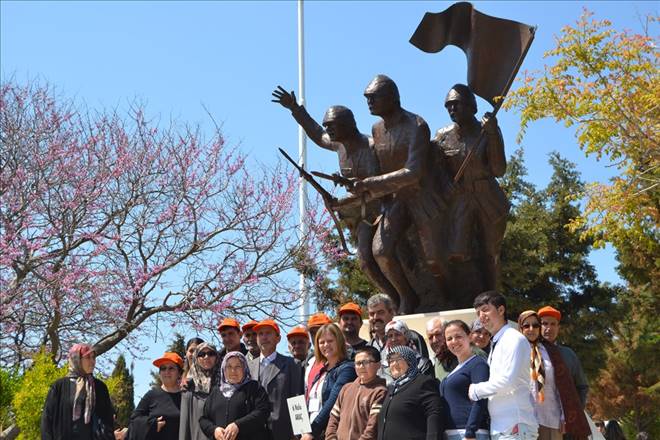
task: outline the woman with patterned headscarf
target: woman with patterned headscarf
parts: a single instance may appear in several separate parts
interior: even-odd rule
[[[41,430],[42,440],[77,440],[110,439],[114,438],[113,429],[113,411],[107,387],[103,382],[92,375],[95,365],[95,353],[92,346],[78,343],[72,346],[68,354],[68,360],[69,370],[67,376],[56,381],[50,388],[41,417]]]
[[[220,383],[212,386],[212,390],[205,403],[199,424],[204,434],[211,439],[241,440],[256,439],[266,439],[270,437],[270,433],[267,427],[267,422],[270,411],[270,403],[265,389],[256,381],[251,378],[246,358],[242,353],[235,351],[226,354],[222,361],[220,373]]]
[[[190,358],[188,374],[189,378],[182,396],[181,405],[181,415],[179,429],[179,440],[207,440],[208,437],[203,433],[199,424],[199,419],[202,415],[205,402],[211,391],[215,381],[217,367],[218,355],[217,349],[211,344],[203,342],[198,342]]]
[[[531,344],[530,369],[530,388],[533,399],[535,416],[539,424],[539,440],[561,440],[564,432],[571,434],[574,439],[586,439],[591,433],[587,420],[581,407],[579,398],[571,376],[556,346],[544,340],[541,335],[541,326],[538,314],[532,309],[521,313],[518,319],[519,329]]]
[[[423,374],[435,377],[434,367],[430,360],[419,353],[411,339],[411,332],[405,321],[393,320],[386,324],[385,330],[386,340],[386,347],[390,349],[396,346],[406,346],[411,348],[416,353],[417,359],[417,368],[421,374]],[[383,365],[383,370],[387,384],[389,385],[392,381],[391,374],[387,365]]]
[[[439,386],[437,380],[430,376],[421,374],[417,367],[417,353],[408,346],[393,346],[386,357],[394,381],[388,387],[388,391],[379,414],[377,431],[379,440],[422,439],[439,439],[443,432],[442,419],[442,405],[439,393]]]

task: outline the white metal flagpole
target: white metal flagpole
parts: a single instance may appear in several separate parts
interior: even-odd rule
[[[299,105],[305,105],[304,60],[304,15],[303,0],[298,0],[298,70],[299,80],[298,84],[299,100]],[[305,180],[301,177],[299,180],[299,228],[300,238],[304,239],[308,232],[306,215],[307,199],[307,185]],[[309,314],[309,310],[308,291],[304,275],[300,273],[299,284],[299,290],[301,303],[299,311],[300,318],[300,322],[305,323]],[[299,165],[306,170],[307,157],[306,146],[306,134],[300,125],[298,129],[299,149]]]

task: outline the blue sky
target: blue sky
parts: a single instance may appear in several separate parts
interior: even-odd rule
[[[209,126],[205,106],[221,124],[230,143],[239,143],[252,160],[268,164],[277,161],[277,146],[294,153],[297,149],[297,126],[287,111],[270,101],[270,93],[279,83],[288,89],[297,89],[297,4],[293,1],[251,2],[0,2],[0,65],[2,78],[13,76],[20,81],[37,78],[51,82],[64,96],[73,96],[90,107],[126,108],[134,98],[147,103],[148,112],[166,121],[172,117]],[[442,103],[451,84],[466,81],[465,57],[459,49],[450,47],[437,54],[425,54],[407,42],[426,11],[440,12],[452,4],[444,1],[426,2],[332,2],[310,1],[305,4],[306,103],[311,115],[320,121],[327,106],[341,104],[352,108],[361,131],[367,133],[376,119],[369,114],[362,92],[374,75],[384,72],[397,82],[404,108],[424,116],[433,132],[450,122]],[[521,69],[542,69],[544,52],[550,49],[562,26],[576,22],[585,7],[596,13],[596,18],[609,18],[617,28],[639,30],[642,15],[658,12],[656,2],[473,2],[481,12],[538,26],[536,38]],[[573,132],[549,120],[532,124],[523,143],[530,181],[541,187],[548,183],[551,171],[546,158],[553,149],[577,164],[585,181],[604,181],[616,170],[587,157],[577,147]],[[602,281],[618,282],[613,252],[610,248],[592,253],[591,259]],[[509,155],[517,148],[518,115],[501,111],[498,116]],[[308,144],[310,169],[332,172],[337,168],[336,156]],[[137,397],[147,391],[149,360],[136,360]],[[163,348],[161,340],[145,356],[152,360]],[[488,109],[486,102],[480,101],[480,114]]]

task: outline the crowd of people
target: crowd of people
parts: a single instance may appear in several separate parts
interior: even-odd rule
[[[477,318],[471,325],[458,319],[444,322],[436,316],[427,322],[426,334],[431,350],[430,354],[422,336],[396,317],[396,308],[388,295],[376,294],[366,302],[371,340],[361,339],[362,309],[355,303],[344,304],[338,311],[338,323],[322,312],[312,315],[306,324],[295,326],[286,334],[290,356],[276,352],[283,333],[274,320],[252,321],[242,325],[235,319],[225,318],[218,327],[223,346],[222,350],[197,337],[188,341],[184,358],[170,351],[152,362],[158,370],[161,385],[147,391],[131,415],[128,427],[114,429],[113,411],[106,385],[92,375],[95,364],[94,347],[76,343],[69,352],[69,374],[51,385],[41,419],[42,439],[197,440],[321,440],[425,440],[586,439],[593,434],[584,411],[588,387],[579,359],[571,349],[557,343],[562,313],[550,306],[524,312],[517,318],[518,328],[509,324],[505,298],[494,290],[480,294],[474,302]],[[310,425],[309,432],[294,435],[286,399],[304,394]]]

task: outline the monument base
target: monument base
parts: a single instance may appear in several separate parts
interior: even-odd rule
[[[403,321],[407,324],[408,328],[416,331],[423,336],[429,352],[432,353],[429,342],[426,337],[426,323],[434,317],[439,317],[443,321],[449,321],[459,319],[464,321],[470,326],[477,316],[474,308],[461,309],[412,314],[397,316],[394,319]],[[369,333],[369,324],[368,320],[363,320],[363,324],[360,330],[360,337],[368,341],[372,338]]]

